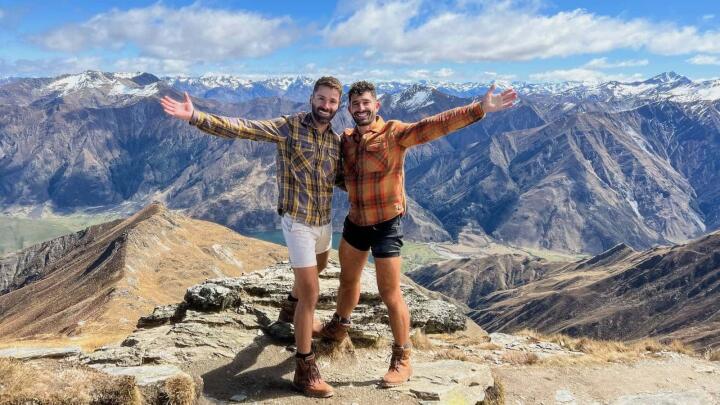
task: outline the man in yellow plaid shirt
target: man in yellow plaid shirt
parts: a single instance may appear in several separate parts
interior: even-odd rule
[[[340,156],[340,137],[333,129],[330,122],[339,108],[342,91],[342,84],[334,77],[322,77],[315,84],[310,100],[311,111],[267,120],[254,120],[224,117],[195,110],[187,92],[184,101],[180,102],[166,96],[160,102],[166,114],[186,121],[207,133],[226,138],[241,138],[275,143],[277,147],[277,181],[279,194],[277,208],[295,277],[294,288],[280,314],[280,320],[294,323],[297,352],[293,385],[309,397],[331,397],[334,390],[321,378],[311,346],[314,321],[314,312],[319,294],[318,273],[326,267],[331,243],[331,202]]]

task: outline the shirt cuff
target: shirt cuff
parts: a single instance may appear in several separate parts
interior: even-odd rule
[[[485,113],[482,106],[482,102],[481,101],[474,103],[476,104],[472,106],[472,112],[474,116],[475,116],[477,120],[483,119],[485,117]]]
[[[200,120],[201,116],[202,113],[194,109],[193,110],[191,117],[189,121],[189,124],[195,126],[197,125],[199,120]]]

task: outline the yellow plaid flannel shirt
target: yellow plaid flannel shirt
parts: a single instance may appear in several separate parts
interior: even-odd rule
[[[273,142],[277,144],[277,181],[279,193],[277,207],[278,214],[282,215],[286,213],[294,219],[307,225],[318,226],[328,224],[331,220],[331,206],[333,190],[339,166],[340,150],[340,136],[330,127],[322,134],[316,129],[311,113],[303,113],[266,120],[253,120],[225,117],[194,110],[190,123],[206,133],[225,138],[240,138],[261,141]]]

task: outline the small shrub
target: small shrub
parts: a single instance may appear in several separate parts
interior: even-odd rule
[[[191,405],[195,403],[196,395],[195,384],[191,377],[186,374],[180,374],[166,380],[164,390],[168,401],[168,405]]]
[[[502,354],[501,360],[507,363],[518,365],[531,365],[535,364],[540,360],[537,354],[529,352],[511,350],[506,352]]]
[[[493,374],[494,381],[494,385],[489,387],[485,391],[485,396],[484,400],[479,404],[483,405],[505,405],[505,390],[504,386],[497,376]]]
[[[414,348],[420,350],[429,350],[433,348],[433,344],[424,332],[420,329],[415,329],[413,334],[411,334],[410,339]]]
[[[447,359],[464,361],[468,361],[468,357],[467,354],[460,350],[456,349],[448,349],[442,351],[436,352],[434,357],[436,360]]]

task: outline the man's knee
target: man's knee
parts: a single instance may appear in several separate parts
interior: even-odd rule
[[[360,286],[361,278],[359,274],[341,273],[339,278],[340,284],[340,288],[354,288]]]
[[[389,287],[387,288],[381,288],[379,291],[381,298],[385,304],[389,307],[395,307],[404,304],[401,291],[399,287]]]
[[[316,303],[319,295],[319,283],[316,266],[311,266],[313,267],[299,268],[294,269],[295,276],[294,291],[300,301],[310,303]]]
[[[319,299],[319,291],[316,289],[298,289],[298,301],[305,305],[309,305],[314,307],[317,303]]]

